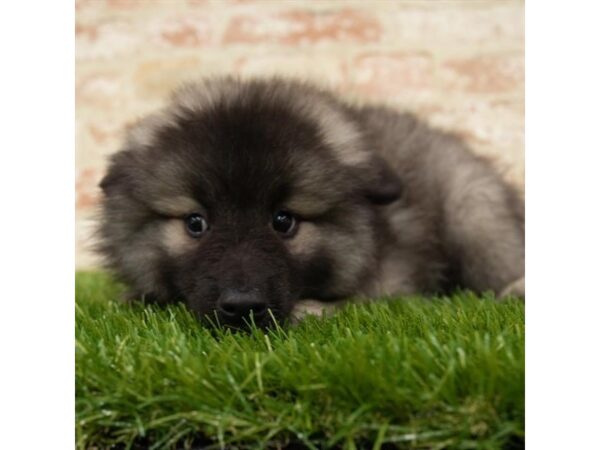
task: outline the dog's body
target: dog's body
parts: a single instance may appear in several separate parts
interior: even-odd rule
[[[252,310],[256,323],[269,324],[268,307],[276,318],[286,318],[301,301],[309,299],[330,302],[350,297],[441,292],[458,287],[481,291],[521,294],[524,271],[524,212],[521,197],[501,179],[488,162],[472,154],[458,138],[431,129],[411,115],[376,107],[352,107],[325,91],[293,81],[277,80],[241,82],[231,79],[217,79],[179,89],[166,109],[141,121],[130,132],[124,149],[112,157],[108,173],[101,185],[105,193],[100,231],[100,249],[110,267],[131,287],[133,296],[152,298],[159,302],[183,301],[200,315],[209,315],[234,326],[240,325]]]

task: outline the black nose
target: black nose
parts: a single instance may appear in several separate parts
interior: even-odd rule
[[[252,314],[254,319],[259,319],[266,315],[267,309],[267,304],[263,297],[258,293],[254,292],[245,292],[237,290],[225,290],[220,297],[217,305],[220,312],[224,319],[234,322],[241,322],[245,319],[249,319]]]

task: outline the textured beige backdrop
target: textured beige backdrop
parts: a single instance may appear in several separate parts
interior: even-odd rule
[[[118,149],[125,128],[141,116],[158,107],[172,88],[183,81],[214,74],[264,75],[287,74],[316,80],[333,88],[349,98],[386,103],[415,112],[437,126],[460,132],[477,152],[494,156],[510,181],[522,186],[524,178],[524,6],[522,1],[496,0],[345,1],[341,0],[286,1],[282,0],[76,0],[76,263],[80,269],[98,265],[90,249],[94,210],[99,198],[98,183],[105,169],[107,157]]]

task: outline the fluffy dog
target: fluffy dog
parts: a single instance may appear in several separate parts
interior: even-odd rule
[[[111,158],[107,174],[100,184],[103,191],[99,249],[110,269],[131,287],[131,297],[148,299],[161,303],[183,301],[200,317],[209,316],[226,325],[240,328],[250,317],[261,327],[286,318],[305,301],[335,302],[342,299],[394,295],[440,293],[459,287],[479,292],[489,289],[500,295],[524,293],[524,206],[519,194],[505,182],[486,160],[472,154],[458,137],[432,129],[412,115],[374,106],[354,106],[341,101],[329,92],[304,83],[280,79],[242,81],[222,77],[179,88],[165,108],[132,126],[122,149]]]

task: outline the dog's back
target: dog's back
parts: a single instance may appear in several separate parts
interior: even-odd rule
[[[521,281],[524,276],[524,204],[517,190],[505,182],[489,161],[472,153],[458,137],[433,129],[410,114],[405,114],[379,107],[351,108],[351,114],[362,123],[369,147],[380,156],[398,173],[403,185],[402,200],[386,207],[382,237],[381,270],[373,285],[376,293],[391,293],[440,290],[453,287],[461,287],[479,291],[492,290],[498,294],[524,295]],[[505,291],[514,282],[519,289]],[[411,275],[398,277],[399,273]]]

